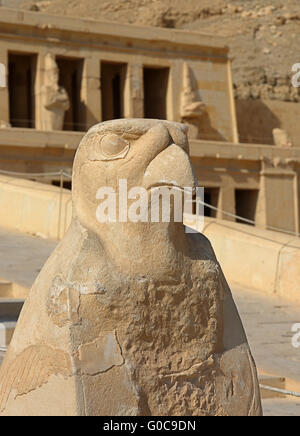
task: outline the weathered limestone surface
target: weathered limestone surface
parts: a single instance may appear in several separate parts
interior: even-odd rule
[[[194,177],[187,151],[186,128],[181,124],[151,120],[126,120],[107,122],[93,127],[82,140],[75,159],[73,178],[73,219],[70,229],[39,275],[24,306],[14,337],[0,371],[0,415],[249,415],[261,415],[261,408],[256,371],[238,313],[222,272],[208,240],[201,234],[185,233],[182,223],[100,223],[96,218],[96,193],[100,186],[110,186],[117,190],[120,177],[128,180],[128,187],[161,185],[170,179],[181,187],[194,185]],[[109,139],[113,134],[119,136],[109,148]],[[105,156],[101,144],[105,144]]]
[[[274,143],[276,146],[285,147],[292,147],[292,143],[290,138],[288,134],[285,130],[277,128],[275,130],[274,128],[272,134],[273,132]]]

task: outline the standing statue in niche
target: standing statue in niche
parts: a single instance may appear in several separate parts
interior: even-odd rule
[[[114,191],[119,201],[124,199],[119,180],[127,180],[128,190],[138,187],[149,193],[159,187],[174,186],[181,191],[185,187],[195,187],[196,182],[189,154],[185,125],[159,120],[124,119],[105,122],[91,128],[79,145],[73,166],[73,217],[68,233],[49,259],[36,280],[26,301],[11,343],[0,370],[0,415],[83,415],[96,416],[145,415],[212,416],[245,415],[254,416],[262,414],[256,370],[242,325],[229,288],[209,241],[200,233],[187,233],[182,220],[135,222],[121,218],[104,222],[98,220],[99,188]],[[146,210],[151,207],[150,197],[146,201]]]
[[[185,61],[183,68],[183,88],[181,106],[181,116],[182,122],[188,126],[189,130],[189,139],[199,139],[199,122],[202,117],[206,111],[206,107],[205,103],[201,101],[199,94],[198,88],[189,66]]]
[[[67,92],[63,87],[59,86],[59,70],[57,64],[53,55],[49,53],[46,55],[45,62],[45,83],[42,89],[42,129],[48,131],[59,130],[63,130],[65,113],[70,107],[70,101]]]

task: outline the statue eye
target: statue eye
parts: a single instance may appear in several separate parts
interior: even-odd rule
[[[89,149],[89,159],[93,161],[106,161],[124,158],[127,154],[130,147],[130,143],[126,140],[119,136],[113,133],[109,133],[99,138],[100,137],[92,134],[87,145]]]
[[[100,146],[103,157],[105,157],[109,159],[114,158],[121,158],[125,157],[127,153],[129,148],[129,144],[128,141],[127,141],[115,134],[108,134],[102,138],[101,141]]]

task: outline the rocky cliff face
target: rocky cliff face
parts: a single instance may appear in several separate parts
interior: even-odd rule
[[[58,0],[8,0],[15,2],[13,6],[18,5],[24,9],[49,13],[101,19],[134,24],[174,28],[181,28],[226,36],[230,45],[233,64],[233,74],[236,97],[240,99],[272,99],[286,101],[300,101],[300,89],[291,87],[292,65],[300,61],[299,47],[300,43],[300,13],[299,0],[232,0],[230,4],[222,0],[154,0],[66,0],[62,2]],[[7,6],[7,0],[2,0],[3,5]]]
[[[300,102],[300,88],[293,87],[290,74],[283,75],[285,74],[272,73],[268,76],[263,69],[258,69],[251,75],[250,73],[248,80],[234,83],[235,98],[242,100],[257,99],[276,100],[290,102]]]

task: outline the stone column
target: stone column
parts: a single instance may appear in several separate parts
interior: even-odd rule
[[[38,54],[36,73],[35,90],[35,124],[37,130],[43,130],[43,116],[42,111],[43,113],[42,102],[42,87],[44,82],[45,72],[45,58],[47,54],[47,51],[43,51]]]
[[[101,100],[100,79],[100,70],[101,66],[99,58],[95,57],[87,57],[84,61],[82,84],[81,95],[82,100],[86,107],[86,129],[88,129],[92,126],[98,123],[102,120]]]
[[[9,127],[9,99],[8,78],[8,54],[6,49],[4,48],[0,48],[0,63],[4,65],[6,73],[6,87],[0,87],[0,128],[2,128]]]
[[[143,65],[140,63],[129,63],[127,68],[126,83],[125,82],[124,114],[125,118],[144,118],[144,99],[143,76]]]
[[[167,118],[168,120],[180,122],[181,120],[181,95],[178,91],[182,86],[182,65],[181,61],[177,60],[172,60],[170,67],[169,74],[169,79],[167,97]]]
[[[239,142],[238,123],[237,122],[236,110],[234,94],[233,89],[233,84],[232,73],[231,62],[228,58],[227,65],[228,88],[229,94],[230,107],[232,130],[232,142],[236,143],[240,143]]]
[[[224,211],[232,214],[236,214],[235,201],[235,191],[234,187],[229,181],[223,180],[222,182],[222,186],[220,190],[220,195],[218,207],[220,209],[217,213],[217,218],[229,221],[235,221],[235,218],[227,215],[220,211]]]

